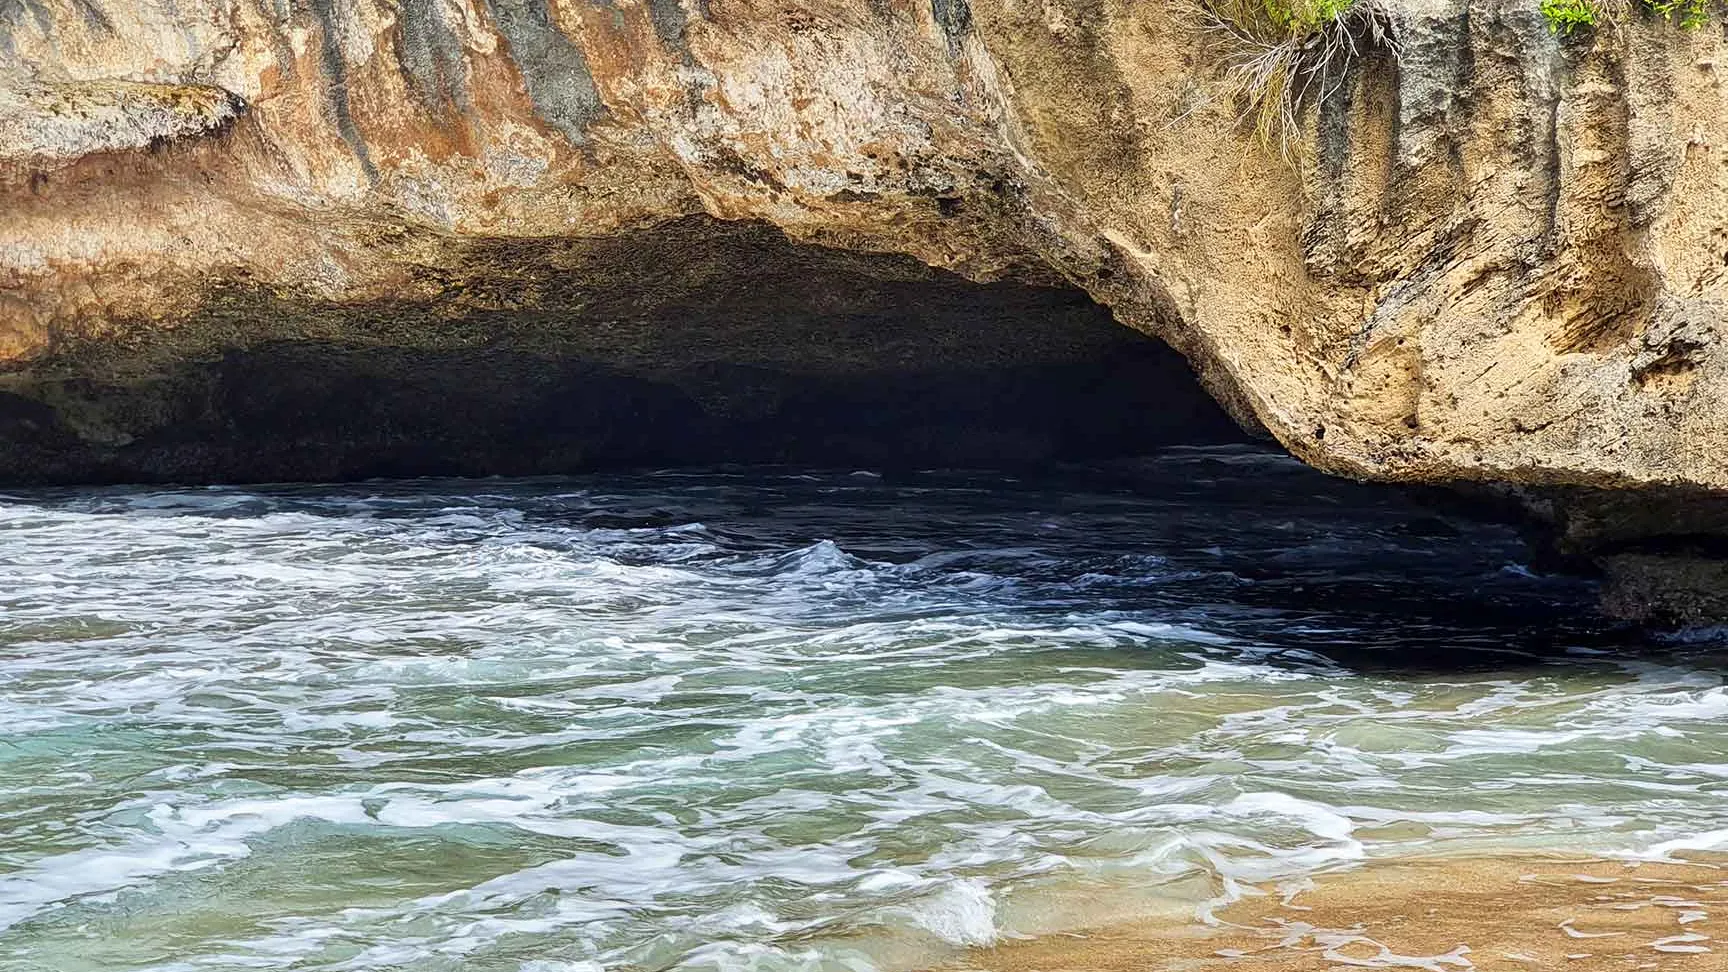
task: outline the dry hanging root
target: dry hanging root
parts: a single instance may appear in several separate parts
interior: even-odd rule
[[[1199,27],[1223,48],[1227,74],[1262,144],[1290,160],[1294,158],[1305,107],[1327,96],[1344,81],[1350,63],[1372,50],[1384,50],[1397,57],[1398,47],[1382,0],[1195,0],[1199,5]]]

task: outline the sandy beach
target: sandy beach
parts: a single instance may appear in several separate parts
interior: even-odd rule
[[[1344,969],[1505,970],[1562,969],[1584,971],[1728,969],[1728,949],[1721,940],[1721,916],[1728,905],[1728,868],[1720,861],[1658,863],[1530,858],[1435,860],[1375,864],[1294,887],[1266,887],[1204,919],[1185,922],[1159,919],[1002,944],[974,951],[946,968],[996,972],[1135,972],[1213,969],[1249,972],[1327,972]]]

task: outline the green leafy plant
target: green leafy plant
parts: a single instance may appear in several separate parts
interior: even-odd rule
[[[1541,0],[1540,10],[1551,31],[1557,34],[1568,35],[1581,28],[1595,28],[1602,15],[1592,0]]]
[[[1635,6],[1639,6],[1687,30],[1702,28],[1708,22],[1713,0],[1540,0],[1540,11],[1555,34],[1569,35],[1580,29],[1588,30],[1600,26],[1619,27]]]
[[[1349,63],[1372,48],[1398,52],[1380,0],[1198,0],[1201,28],[1225,48],[1226,74],[1243,102],[1260,141],[1291,159],[1296,150],[1303,110],[1342,83]]]
[[[1698,29],[1707,24],[1710,4],[1710,0],[1643,0],[1646,6],[1657,14],[1671,21],[1677,22],[1682,29]]]

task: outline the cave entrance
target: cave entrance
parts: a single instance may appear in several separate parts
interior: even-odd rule
[[[315,481],[435,475],[536,475],[634,467],[755,463],[866,467],[1000,467],[1145,454],[1163,446],[1243,441],[1244,434],[1203,391],[1181,357],[1161,342],[1122,326],[1078,289],[1004,284],[979,285],[901,257],[860,254],[792,243],[767,226],[692,219],[589,246],[574,255],[519,241],[481,246],[470,256],[490,294],[469,283],[450,301],[379,308],[274,306],[245,301],[213,309],[213,333],[253,335],[201,353],[156,354],[159,365],[117,367],[15,385],[0,407],[0,437],[10,479],[65,482],[160,482]]]

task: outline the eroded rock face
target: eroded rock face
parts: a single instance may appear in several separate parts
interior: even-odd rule
[[[1712,498],[1728,487],[1728,357],[1720,347],[1728,263],[1728,111],[1721,30],[1685,32],[1652,20],[1567,41],[1548,33],[1532,0],[1390,0],[1398,52],[1371,50],[1312,114],[1296,167],[1257,147],[1181,0],[234,0],[0,0],[0,351],[18,395],[42,373],[68,374],[123,347],[133,367],[293,340],[418,347],[420,323],[390,320],[396,306],[435,306],[446,316],[549,307],[546,240],[577,249],[695,215],[773,225],[797,241],[852,252],[902,254],[973,280],[1080,287],[1123,322],[1171,342],[1229,411],[1319,467],[1358,477],[1429,482],[1472,480],[1616,490],[1656,487]],[[624,261],[581,283],[593,292],[670,269]],[[596,323],[580,304],[556,305],[572,326]]]

